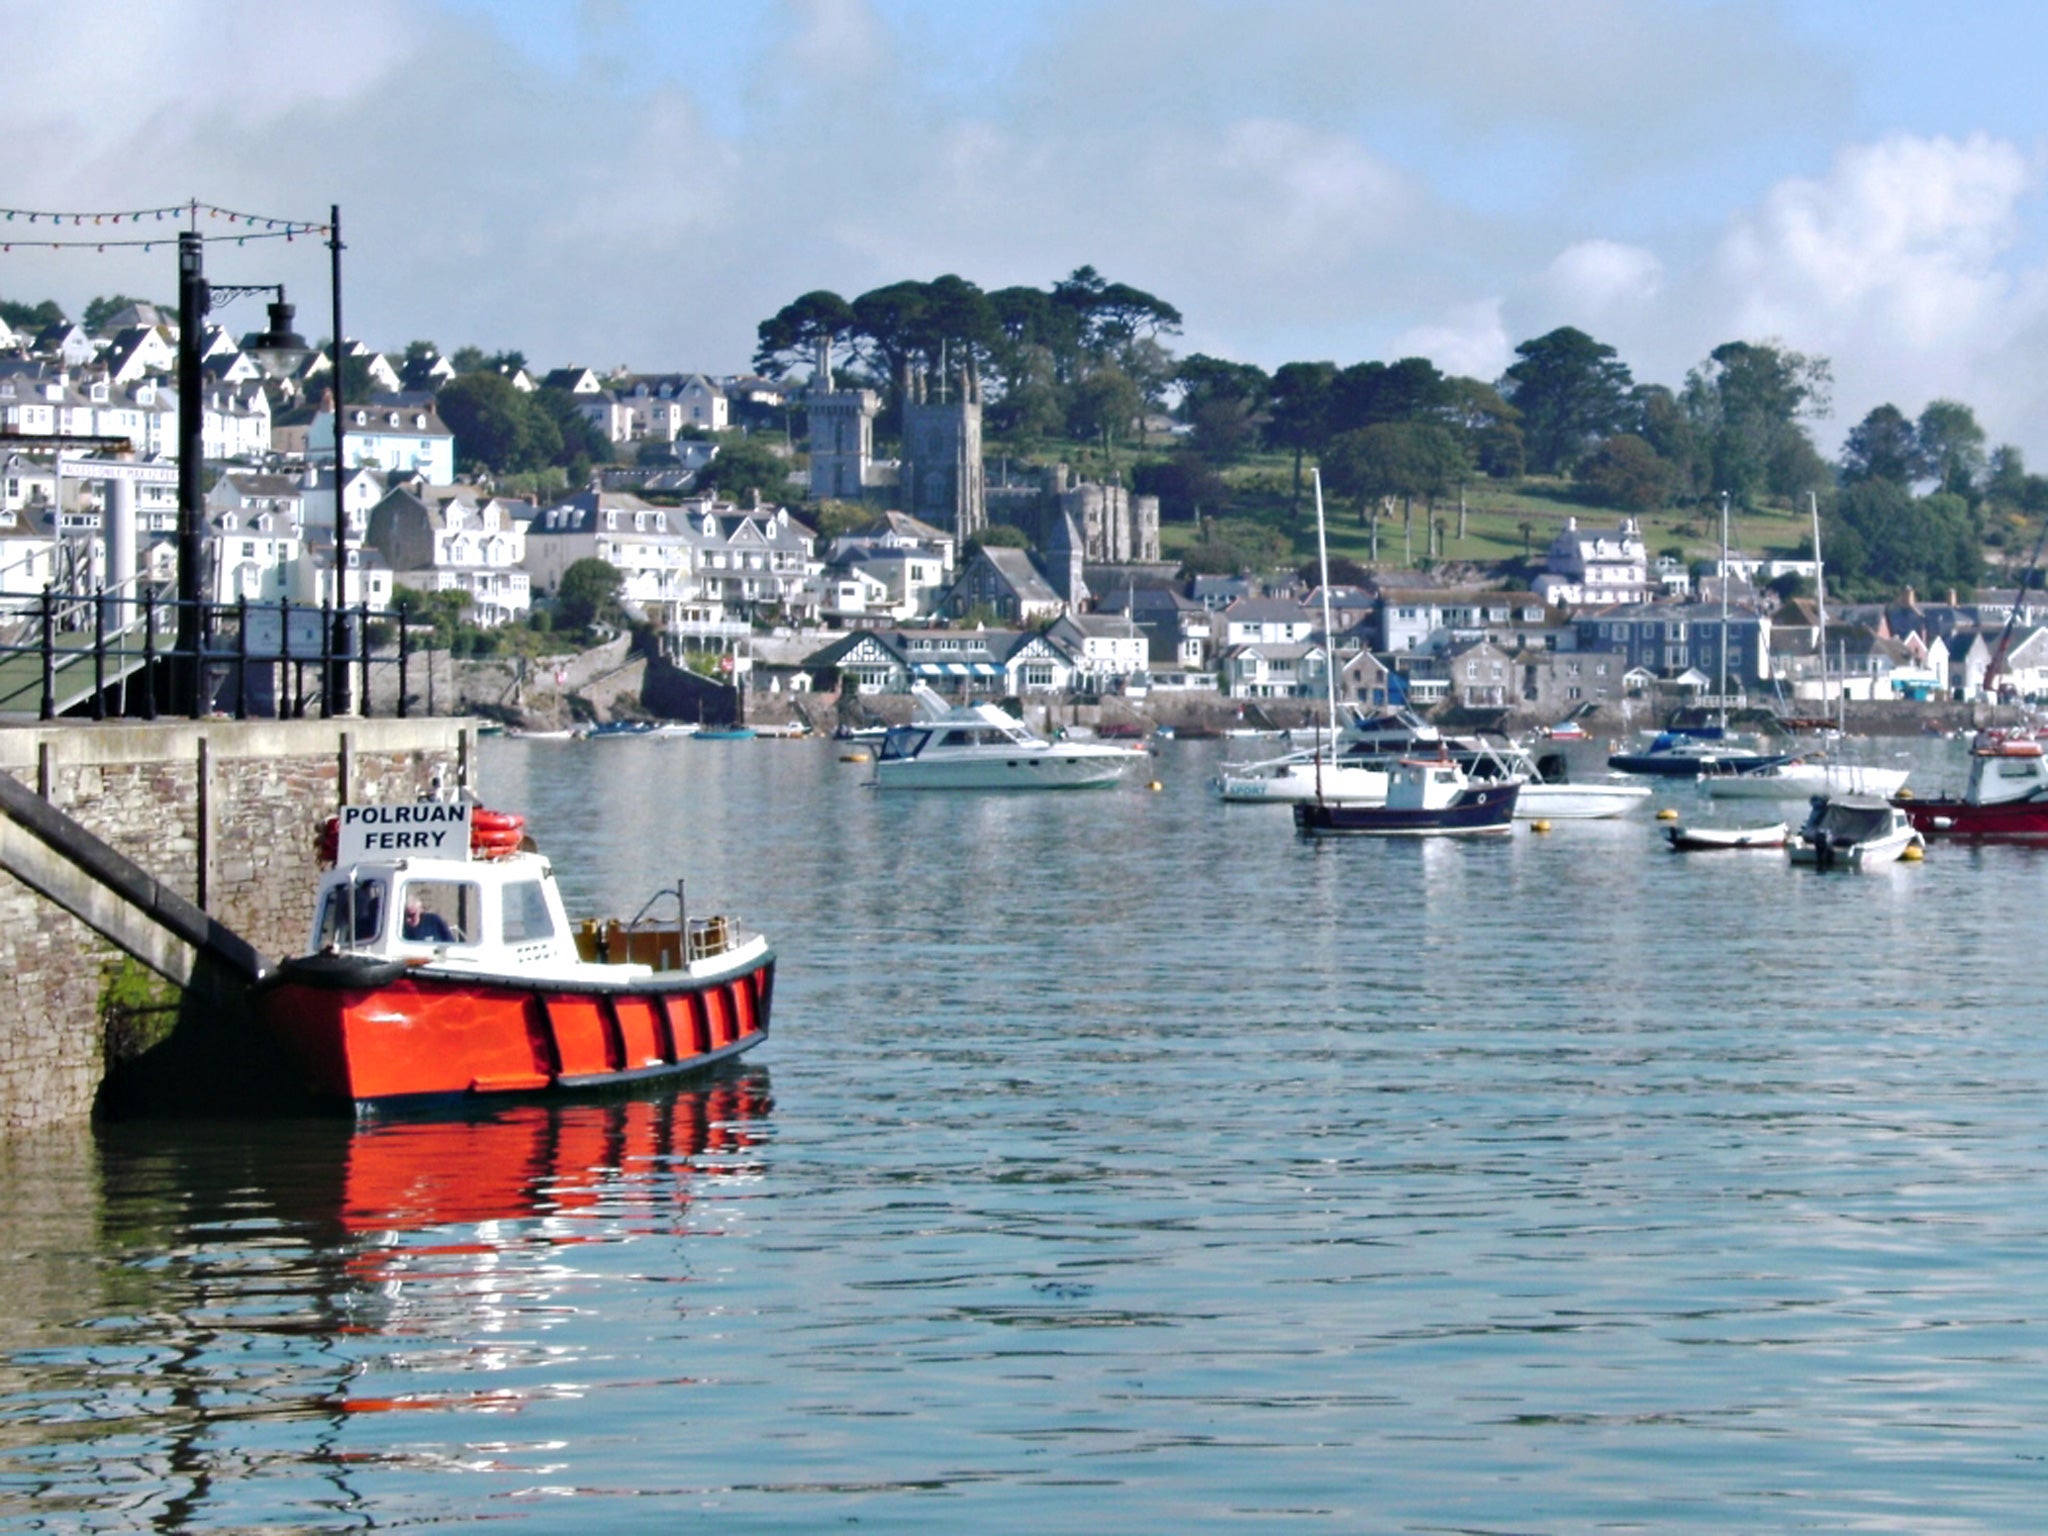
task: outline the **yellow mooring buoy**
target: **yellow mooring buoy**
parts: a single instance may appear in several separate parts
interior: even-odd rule
[[[1148,782],[1147,787],[1149,791],[1158,792],[1163,788],[1162,782],[1156,779]]]
[[[850,763],[864,763],[869,761],[869,754],[864,751],[854,751],[841,754],[839,761]]]
[[[1679,815],[1677,809],[1666,807],[1656,811],[1656,819],[1663,821],[1673,821],[1678,819]]]
[[[1900,856],[1902,862],[1919,862],[1925,857],[1922,847],[1918,844],[1909,844],[1902,852]]]
[[[1536,819],[1530,823],[1530,829],[1532,833],[1547,833],[1552,829],[1549,821],[1545,819]]]

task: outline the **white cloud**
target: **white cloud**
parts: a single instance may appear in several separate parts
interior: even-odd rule
[[[2019,202],[2034,187],[2034,172],[2016,146],[1980,134],[1963,141],[1898,136],[1844,150],[1825,180],[1790,180],[1775,187],[1756,212],[1737,221],[1717,254],[1718,277],[1734,297],[1744,328],[1777,331],[1796,326],[1846,335],[1852,327],[1877,326],[1907,349],[1946,348],[1981,334],[2013,293],[2012,277],[2001,265],[2017,235]]]
[[[1571,245],[1553,260],[1535,285],[1556,311],[1583,317],[1576,322],[1583,330],[1621,313],[1638,310],[1656,300],[1663,286],[1664,268],[1658,256],[1643,247],[1606,239],[1587,239]]]
[[[1416,355],[1428,358],[1447,374],[1492,382],[1513,359],[1513,344],[1504,323],[1499,300],[1484,300],[1455,308],[1436,323],[1416,326],[1396,336],[1389,347],[1389,359]]]

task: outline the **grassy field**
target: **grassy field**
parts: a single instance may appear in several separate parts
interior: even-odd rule
[[[1574,501],[1568,481],[1532,478],[1507,487],[1488,481],[1476,482],[1465,493],[1464,537],[1459,537],[1459,504],[1455,496],[1439,501],[1434,513],[1445,529],[1440,561],[1483,564],[1540,557],[1560,529],[1575,515],[1584,527],[1615,527],[1623,514]],[[1224,472],[1235,501],[1222,517],[1256,522],[1287,535],[1297,563],[1315,559],[1314,506],[1305,486],[1299,514],[1290,515],[1291,458],[1276,455],[1253,458]],[[1404,543],[1400,514],[1381,521],[1378,562],[1372,561],[1369,529],[1361,524],[1356,504],[1328,502],[1326,512],[1331,555],[1390,570],[1411,566],[1426,557],[1425,508],[1415,504],[1410,542]],[[1721,534],[1717,507],[1643,514],[1638,519],[1652,557],[1674,550],[1687,562],[1718,557]],[[1733,515],[1729,526],[1730,549],[1743,555],[1792,557],[1805,549],[1811,526],[1805,511],[1782,506]],[[1169,558],[1184,557],[1199,539],[1199,529],[1187,522],[1167,522],[1161,529],[1162,553]]]

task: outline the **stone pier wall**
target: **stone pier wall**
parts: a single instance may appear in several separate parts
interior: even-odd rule
[[[407,801],[468,783],[475,759],[473,729],[464,720],[341,719],[327,721],[79,723],[0,728],[0,766],[174,890],[191,899],[273,958],[300,948],[310,919],[317,828],[344,803]],[[89,1117],[111,1060],[100,1006],[121,953],[89,928],[0,871],[0,1134]]]

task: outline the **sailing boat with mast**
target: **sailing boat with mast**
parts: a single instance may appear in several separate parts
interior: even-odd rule
[[[1703,778],[1702,786],[1711,799],[1804,799],[1816,796],[1858,795],[1885,798],[1897,794],[1905,785],[1910,770],[1877,767],[1803,754],[1770,767],[1716,773]],[[1821,702],[1824,714],[1829,694],[1825,577],[1816,494],[1809,492],[1816,571],[1816,653],[1819,664]],[[1846,721],[1847,669],[1837,691],[1837,720]]]
[[[1403,757],[1388,766],[1385,798],[1375,802],[1337,800],[1326,795],[1325,749],[1319,746],[1315,760],[1315,796],[1294,804],[1295,827],[1304,835],[1435,835],[1509,831],[1522,781],[1518,776],[1482,781],[1473,781],[1439,743],[1436,755]],[[1313,475],[1316,509],[1326,656],[1325,669],[1328,717],[1334,732],[1337,716],[1335,639],[1330,605],[1326,526],[1319,468]]]
[[[1666,728],[1643,751],[1615,753],[1608,758],[1608,767],[1621,772],[1658,777],[1698,778],[1705,775],[1762,771],[1789,761],[1789,754],[1769,754],[1733,744],[1727,738],[1729,611],[1729,496],[1722,492],[1722,517],[1720,573],[1721,595],[1719,636],[1720,677],[1715,700],[1716,724],[1703,731]]]

